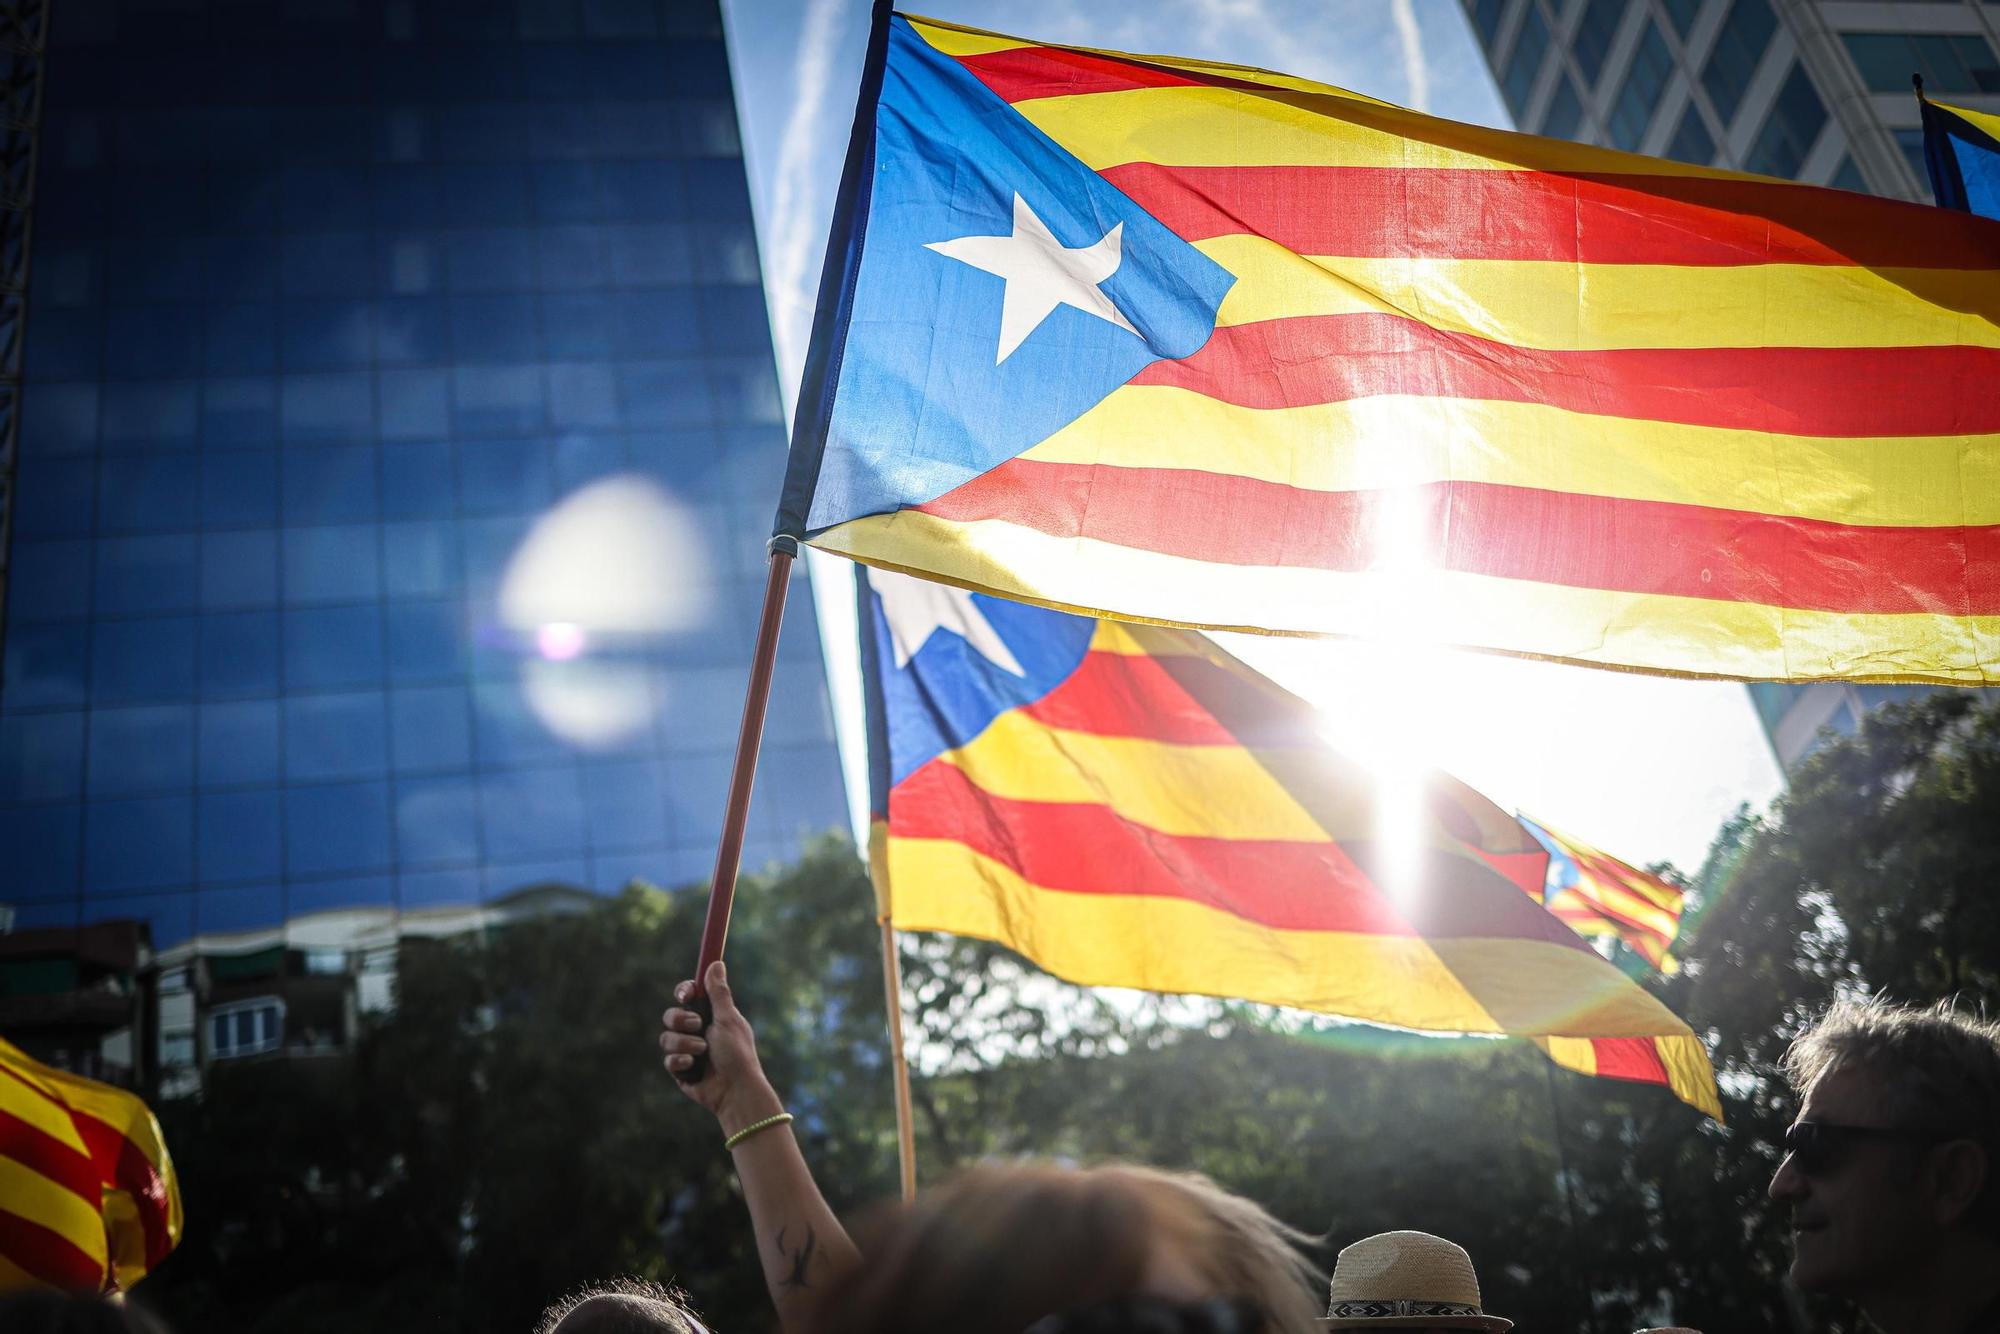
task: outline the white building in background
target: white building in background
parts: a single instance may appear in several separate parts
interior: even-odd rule
[[[1959,0],[1860,3],[1853,0],[1465,0],[1465,9],[1518,126],[1530,132],[1912,200],[1928,200],[1911,74],[1922,73],[1928,91],[1942,100],[2000,111],[2000,5]]]
[[[2000,4],[1962,0],[1462,0],[1516,126],[1528,132],[1920,202],[1930,202],[1912,74],[1922,74],[1927,92],[1941,101],[2000,113]],[[1871,706],[1922,693],[1920,687],[1761,683],[1748,687],[1777,759],[1788,770],[1813,750],[1824,732],[1851,733]]]

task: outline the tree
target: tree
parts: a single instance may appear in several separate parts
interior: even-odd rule
[[[902,954],[923,1181],[983,1157],[1028,1154],[1082,1160],[1112,1155],[1203,1171],[1315,1237],[1323,1265],[1341,1245],[1388,1227],[1426,1227],[1469,1247],[1493,1308],[1524,1326],[1618,1333],[1667,1320],[1731,1334],[1857,1328],[1854,1314],[1786,1296],[1786,1220],[1763,1197],[1794,1102],[1776,1067],[1790,1037],[1838,993],[2000,1001],[2000,705],[1957,693],[1882,712],[1818,753],[1767,818],[1738,812],[1691,884],[1681,972],[1644,982],[1709,1040],[1729,1124],[1708,1123],[1660,1089],[1569,1075],[1520,1042],[1440,1041],[1330,1024],[1289,1036],[1256,1007],[1075,989],[989,943],[906,936]],[[598,911],[405,950],[397,1010],[370,1033],[339,1080],[281,1062],[217,1068],[208,1101],[163,1109],[188,1194],[189,1240],[142,1292],[188,1330],[523,1329],[539,1307],[575,1283],[623,1271],[682,1282],[726,1334],[770,1327],[746,1217],[712,1123],[668,1085],[652,1041],[668,990],[692,960],[703,896],[633,888]],[[894,1192],[894,1139],[872,894],[850,847],[829,842],[791,869],[744,884],[730,954],[732,981],[830,1200],[842,1214]]]
[[[180,1164],[190,1226],[179,1252],[140,1293],[182,1327],[283,1331],[526,1329],[542,1306],[584,1281],[624,1273],[684,1284],[723,1328],[748,1331],[769,1323],[746,1217],[713,1123],[670,1085],[654,1043],[673,984],[692,969],[706,896],[633,886],[597,911],[525,921],[489,934],[403,944],[396,1009],[367,1033],[345,1066],[270,1061],[218,1065],[202,1101],[162,1107]],[[847,844],[828,840],[792,868],[742,884],[729,955],[734,988],[756,1020],[766,1061],[800,1117],[796,1125],[838,1208],[886,1193],[893,1185],[893,1138],[879,954],[867,880]]]

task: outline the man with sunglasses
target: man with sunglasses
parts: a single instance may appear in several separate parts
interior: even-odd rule
[[[1794,1250],[1791,1277],[1800,1289],[1856,1301],[1885,1334],[2000,1334],[2000,1188],[1988,1189],[1996,1168],[1993,1139],[2000,1130],[2000,1026],[1957,1013],[1948,1003],[1925,1009],[1871,1002],[1841,1002],[1795,1042],[1784,1060],[1787,1077],[1804,1099],[1799,1119],[1785,1134],[1786,1153],[1768,1190],[1772,1199],[1791,1210]]]

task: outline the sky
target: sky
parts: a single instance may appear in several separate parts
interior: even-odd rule
[[[1761,809],[1780,789],[1782,778],[1742,685],[1656,678],[1437,649],[1224,635],[1226,647],[1318,706],[1329,738],[1392,776],[1426,764],[1452,772],[1501,804],[1636,864],[1670,860],[1691,874],[1721,822],[1743,801]],[[1281,70],[1451,118],[1502,127],[1512,126],[1457,0],[911,0],[914,13],[1052,42],[1208,58]],[[789,405],[803,364],[831,208],[849,132],[868,26],[867,0],[723,0],[781,381]],[[851,581],[847,562],[813,553],[810,558],[844,763],[857,820],[865,818],[865,775]]]

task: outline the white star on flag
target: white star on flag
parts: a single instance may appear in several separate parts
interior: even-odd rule
[[[927,244],[927,248],[1004,279],[1003,305],[996,365],[1001,363],[1060,305],[1067,305],[1107,321],[1137,336],[1138,331],[1098,287],[1115,273],[1122,261],[1122,220],[1093,245],[1079,248],[1064,247],[1018,193],[1014,195],[1013,232],[1007,236],[976,235]]]
[[[903,669],[938,629],[962,637],[974,651],[1010,674],[1025,678],[1026,672],[965,589],[884,571],[871,571],[869,579],[880,601],[890,633],[896,668]]]

